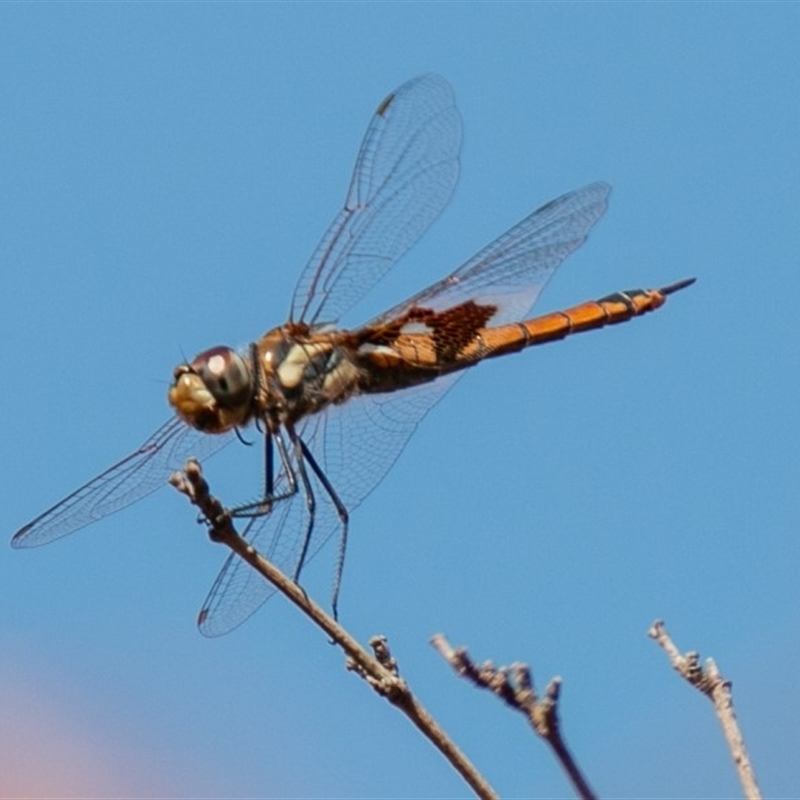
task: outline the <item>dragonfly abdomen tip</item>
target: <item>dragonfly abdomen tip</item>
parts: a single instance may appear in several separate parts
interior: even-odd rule
[[[690,286],[696,282],[697,278],[694,277],[685,279],[672,284],[659,290],[661,294],[666,295],[674,293]]]

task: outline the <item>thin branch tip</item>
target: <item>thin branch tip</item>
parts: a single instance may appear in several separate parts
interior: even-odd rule
[[[759,800],[761,795],[734,709],[731,688],[733,682],[723,677],[714,659],[709,657],[702,666],[698,651],[688,651],[682,654],[667,632],[663,621],[657,620],[647,632],[656,641],[666,654],[674,669],[689,683],[711,700],[722,728],[746,798],[750,800]]]
[[[453,648],[442,633],[431,637],[430,643],[450,665],[454,672],[480,688],[488,689],[508,705],[524,715],[538,736],[548,743],[571,782],[578,796],[587,800],[591,800],[595,795],[567,747],[561,735],[558,708],[562,680],[558,675],[550,680],[541,699],[537,695],[530,666],[522,662],[516,662],[507,667],[495,667],[491,661],[486,661],[479,666],[474,663],[464,646]]]

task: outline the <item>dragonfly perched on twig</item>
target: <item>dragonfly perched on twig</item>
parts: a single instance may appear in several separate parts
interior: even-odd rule
[[[598,181],[564,195],[540,207],[445,278],[357,329],[339,329],[334,323],[372,288],[429,227],[451,197],[457,175],[462,124],[450,85],[443,78],[429,73],[405,83],[378,106],[361,146],[345,202],[298,279],[288,321],[241,351],[215,346],[176,368],[168,398],[176,413],[139,448],[20,529],[11,541],[15,548],[42,545],[118,511],[165,484],[190,453],[202,459],[224,446],[252,422],[264,436],[265,484],[261,500],[229,510],[232,516],[247,519],[243,534],[257,550],[298,581],[303,566],[335,532],[340,539],[332,605],[336,609],[346,548],[349,513],[381,482],[421,420],[466,369],[486,359],[629,319],[660,307],[668,295],[694,282],[690,279],[659,289],[625,291],[534,319],[526,318],[542,289],[564,259],[581,245],[606,209],[611,187]],[[211,636],[225,633],[245,621],[275,591],[234,554],[229,555],[199,615],[200,632]]]

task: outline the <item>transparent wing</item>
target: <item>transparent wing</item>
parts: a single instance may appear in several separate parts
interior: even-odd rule
[[[498,324],[525,316],[545,284],[563,260],[584,242],[589,231],[606,209],[610,186],[594,183],[546,204],[472,258],[452,274],[370,323],[377,325],[401,315],[414,305],[441,309],[491,293],[501,310],[491,321]],[[358,396],[303,421],[298,430],[348,511],[352,511],[378,484],[396,460],[421,420],[463,373],[455,373],[423,385],[395,393]],[[226,561],[200,612],[199,627],[205,636],[221,636],[247,620],[274,592],[272,586],[233,553]],[[309,517],[305,499],[300,493],[275,507],[269,516],[251,520],[243,534],[257,549],[288,575],[294,574]],[[308,470],[317,503],[313,534],[306,559],[310,559],[341,526],[336,510],[317,478]],[[276,489],[279,493],[286,485],[286,476],[281,474]]]
[[[466,301],[490,298],[500,309],[491,321],[492,326],[520,320],[527,315],[547,282],[561,263],[585,241],[590,230],[606,211],[611,188],[608,184],[596,182],[557,198],[541,207],[486,247],[448,276],[376,318],[369,325],[379,325],[402,315],[414,306],[442,310]]]
[[[313,324],[334,322],[382,278],[392,266],[422,235],[441,212],[451,197],[457,177],[461,132],[461,122],[451,87],[438,75],[426,74],[404,84],[382,102],[371,121],[360,149],[344,206],[327,231],[300,276],[293,298],[291,320]]]
[[[11,542],[14,548],[34,547],[48,543],[126,507],[166,484],[171,473],[182,468],[186,458],[191,454],[201,459],[209,456],[230,442],[233,435],[210,436],[191,429],[176,416],[164,424],[138,449],[66,497],[17,531]]]
[[[459,375],[453,374],[428,384],[391,394],[356,396],[343,405],[330,407],[323,413],[306,419],[298,431],[349,512],[355,509],[380,482],[395,462],[420,421],[456,381]],[[204,636],[215,636],[224,634],[246,621],[274,592],[273,587],[235,554],[230,554],[212,587],[199,615],[199,629]],[[297,565],[308,520],[308,513],[304,496],[300,493],[277,505],[269,516],[251,520],[243,534],[260,552],[288,575],[292,575]],[[341,524],[335,508],[322,485],[309,468],[309,476],[317,503],[313,533],[306,559],[311,559],[334,534],[341,535]],[[277,492],[286,486],[285,474],[280,475]]]

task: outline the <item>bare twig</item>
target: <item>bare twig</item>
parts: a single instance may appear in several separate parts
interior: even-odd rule
[[[347,668],[359,675],[377,692],[402,711],[445,757],[480,798],[497,798],[496,793],[468,759],[415,698],[407,684],[399,675],[396,661],[392,658],[385,637],[374,637],[370,641],[374,656],[367,651],[335,620],[309,598],[303,589],[268,561],[237,533],[221,502],[210,494],[199,463],[189,458],[182,472],[175,473],[170,480],[173,486],[188,497],[208,521],[212,540],[226,545],[271,583],[320,628],[347,654]]]
[[[656,641],[666,653],[675,669],[680,675],[712,701],[719,719],[737,770],[747,800],[760,800],[761,795],[736,717],[732,701],[731,682],[723,678],[714,660],[710,658],[706,659],[705,667],[700,664],[699,654],[693,650],[682,655],[666,631],[663,621],[657,620],[648,631],[648,635]]]
[[[577,795],[586,800],[591,800],[595,795],[568,749],[561,735],[558,713],[558,701],[562,678],[554,677],[547,686],[543,697],[538,699],[529,666],[517,662],[507,667],[496,667],[488,661],[480,665],[474,664],[465,647],[453,648],[442,633],[431,638],[432,644],[459,675],[479,687],[489,689],[510,706],[524,714],[537,734],[548,743],[571,781]]]

